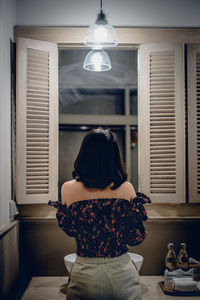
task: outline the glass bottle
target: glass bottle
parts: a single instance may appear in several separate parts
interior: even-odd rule
[[[173,243],[169,243],[168,246],[168,250],[167,254],[165,258],[165,264],[166,270],[167,268],[170,272],[171,271],[175,270],[176,266],[177,260],[176,254],[174,250],[174,246]]]
[[[187,271],[189,267],[189,257],[186,249],[186,245],[185,243],[181,243],[181,247],[178,255],[177,266],[177,267],[183,269],[181,270]]]

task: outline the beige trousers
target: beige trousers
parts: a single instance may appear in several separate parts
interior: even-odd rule
[[[127,252],[119,257],[109,258],[94,258],[82,257],[78,256],[73,266],[69,276],[69,283],[67,289],[67,300],[76,300],[80,299],[95,300],[142,300],[141,291],[139,281],[139,276],[135,266]]]

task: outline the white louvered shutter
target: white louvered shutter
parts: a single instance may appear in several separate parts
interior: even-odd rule
[[[200,202],[200,45],[189,45],[188,48],[188,153],[189,175],[189,202]]]
[[[184,86],[184,72],[183,45],[173,44],[159,44],[141,45],[139,52],[139,92],[138,107],[139,163],[139,187],[140,191],[147,193],[151,198],[153,202],[170,203],[185,202],[185,119]]]
[[[48,200],[57,200],[58,194],[58,189],[57,185],[58,181],[58,57],[57,44],[29,39],[19,38],[17,42],[17,95],[16,118],[17,125],[16,142],[16,194],[17,202],[22,204],[39,203],[47,203]]]

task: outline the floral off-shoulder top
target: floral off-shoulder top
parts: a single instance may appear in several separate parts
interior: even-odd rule
[[[57,209],[56,217],[57,217],[59,227],[68,235],[76,239],[77,247],[77,255],[84,257],[114,257],[119,256],[128,251],[127,245],[134,246],[140,244],[145,239],[146,231],[143,222],[148,219],[146,211],[143,205],[152,201],[144,194],[138,192],[136,196],[131,203],[128,200],[120,198],[106,198],[83,200],[75,202],[68,207],[57,201],[49,201],[48,205],[53,206]]]

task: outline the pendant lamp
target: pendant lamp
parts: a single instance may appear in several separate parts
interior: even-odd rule
[[[114,47],[118,45],[117,35],[112,25],[109,24],[106,18],[106,15],[102,8],[102,0],[100,0],[100,11],[97,16],[97,18],[95,24],[91,25],[88,30],[85,37],[84,42],[85,45],[92,48],[97,48],[99,49],[107,47]]]
[[[111,62],[109,57],[105,51],[101,49],[92,49],[87,55],[84,61],[83,67],[85,70],[92,71],[100,72],[103,71],[107,71],[111,69]]]

